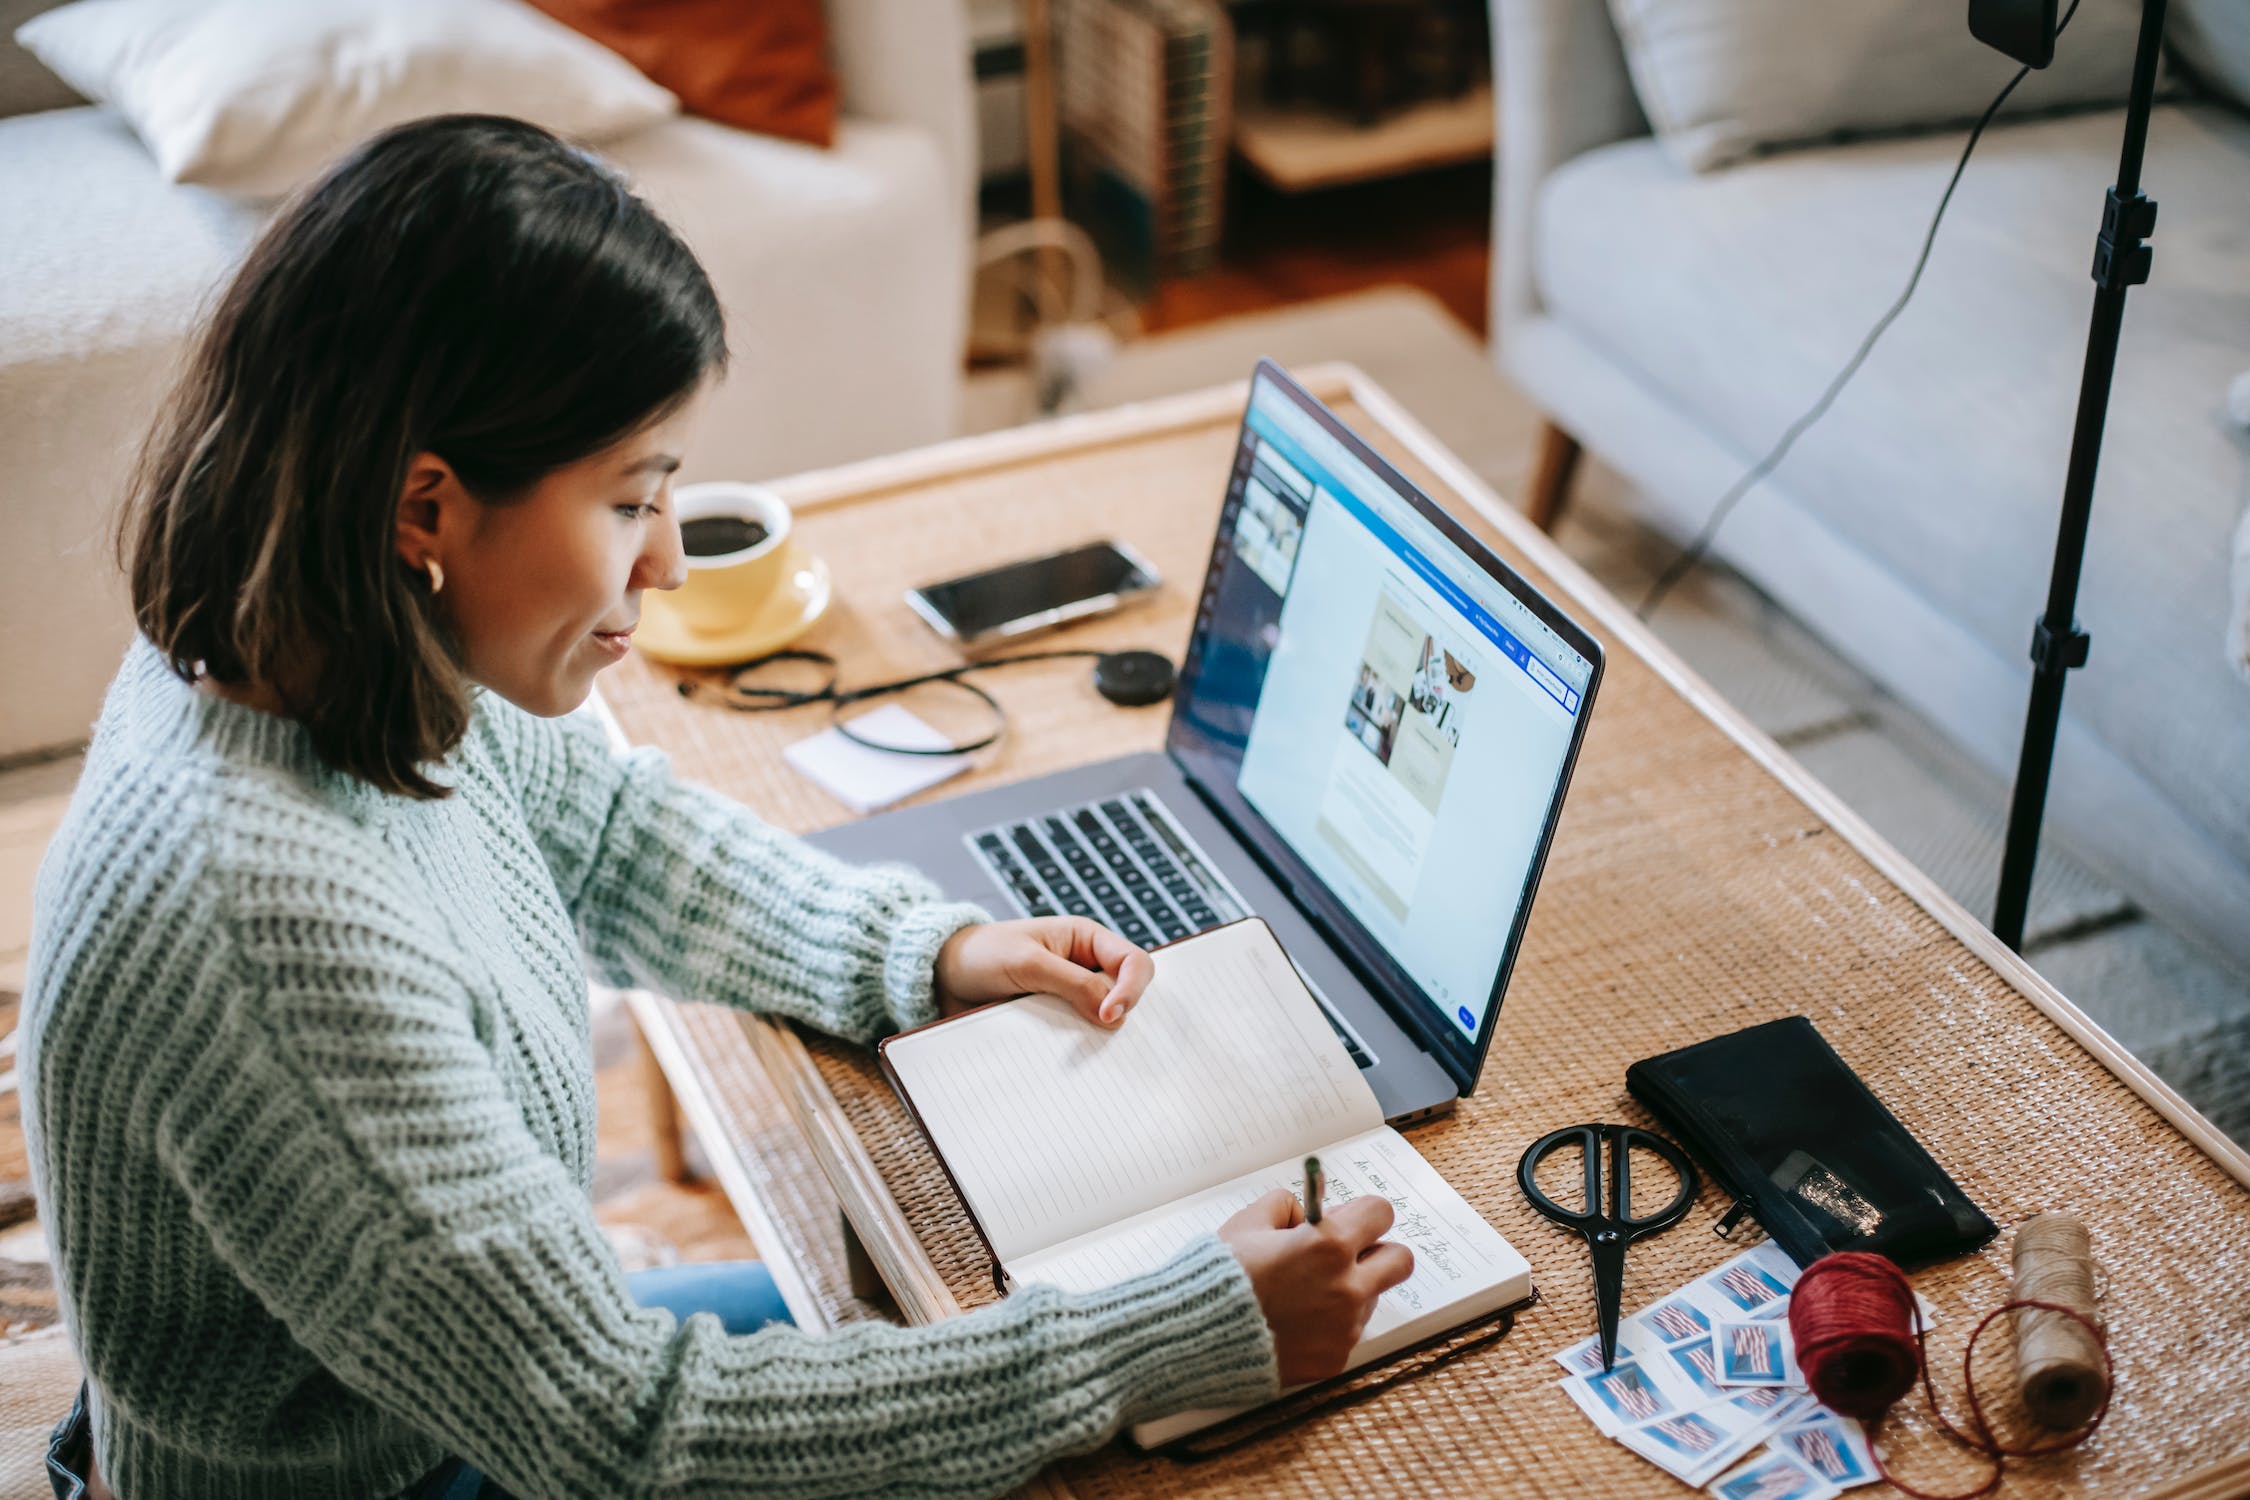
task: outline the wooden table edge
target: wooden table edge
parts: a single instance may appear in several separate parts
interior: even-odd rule
[[[1335,361],[1292,373],[1321,400],[1356,402],[1597,620],[1912,900],[2242,1186],[2250,1187],[2250,1156],[1997,937],[1713,688],[1543,532],[1513,508],[1356,366]],[[969,438],[776,480],[771,485],[800,511],[869,501],[918,484],[1034,463],[1060,454],[1131,442],[1237,411],[1247,399],[1248,380]],[[920,1325],[962,1310],[918,1241],[800,1039],[788,1026],[744,1013],[743,1043],[771,1080],[908,1320]],[[689,1060],[675,1024],[677,1001],[637,992],[633,1007],[689,1121],[711,1141],[718,1106]],[[720,1181],[761,1251],[775,1254],[777,1283],[786,1273],[813,1315],[802,1326],[825,1326],[786,1245],[744,1174],[718,1168]],[[2241,1492],[2238,1481],[2250,1474],[2249,1453],[2151,1491],[2151,1500],[2198,1500]],[[619,749],[631,743],[597,688],[590,703]],[[1022,1493],[1062,1497],[1069,1493],[1058,1481],[1042,1477]]]
[[[806,1274],[743,1163],[731,1152],[716,1148],[727,1136],[713,1091],[706,1086],[675,1020],[678,1006],[666,997],[644,990],[623,991],[623,999],[654,1055],[686,1123],[704,1145],[714,1175],[770,1272],[794,1322],[801,1328],[826,1332],[832,1325]],[[618,732],[613,718],[608,720],[614,741]]]
[[[2143,1496],[2141,1500],[2238,1500],[2250,1492],[2250,1451],[2207,1467]]]

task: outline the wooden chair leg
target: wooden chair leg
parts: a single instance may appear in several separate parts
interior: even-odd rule
[[[644,1090],[650,1114],[651,1136],[656,1168],[662,1180],[681,1185],[693,1179],[686,1162],[677,1102],[653,1050],[643,1033],[639,1038]]]
[[[1540,528],[1551,533],[1560,519],[1567,503],[1570,485],[1582,453],[1579,441],[1549,420],[1543,424],[1539,451],[1526,499],[1526,515]]]

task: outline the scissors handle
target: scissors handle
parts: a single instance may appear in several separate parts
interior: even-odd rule
[[[1519,1162],[1518,1185],[1537,1212],[1559,1223],[1582,1230],[1591,1242],[1598,1231],[1614,1231],[1622,1244],[1671,1227],[1686,1215],[1700,1183],[1694,1167],[1682,1149],[1669,1140],[1632,1125],[1586,1124],[1563,1127],[1531,1144]],[[1671,1202],[1650,1215],[1636,1216],[1631,1210],[1631,1149],[1637,1146],[1654,1152],[1678,1173],[1678,1190]],[[1580,1146],[1584,1170],[1584,1208],[1575,1210],[1558,1205],[1536,1182],[1536,1171],[1546,1157],[1570,1142]],[[1610,1160],[1605,1191],[1602,1145],[1608,1145]]]

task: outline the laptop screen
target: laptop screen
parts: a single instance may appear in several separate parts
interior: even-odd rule
[[[1468,1089],[1474,1086],[1599,673],[1599,646],[1271,365],[1262,364],[1253,386],[1172,728],[1172,751],[1299,896],[1411,1015],[1400,1015]]]

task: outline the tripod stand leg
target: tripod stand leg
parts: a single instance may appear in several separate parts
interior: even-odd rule
[[[2097,286],[2045,614],[2035,624],[2032,648],[2034,673],[1999,882],[1993,930],[2010,947],[2020,952],[2068,670],[2086,663],[2090,641],[2077,625],[2075,608],[2099,458],[2128,288],[2147,280],[2152,255],[2144,242],[2155,226],[2156,204],[2140,193],[2139,183],[2166,7],[2165,0],[2144,0],[2117,184],[2109,189],[2092,272]]]

